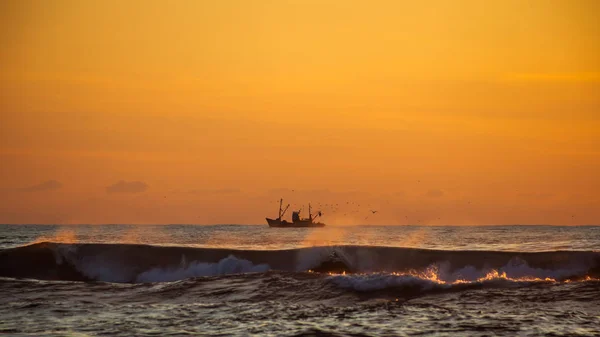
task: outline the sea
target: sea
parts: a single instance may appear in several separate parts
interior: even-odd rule
[[[271,228],[263,225],[0,225],[0,334],[10,336],[600,336],[600,226],[332,226],[321,228]]]

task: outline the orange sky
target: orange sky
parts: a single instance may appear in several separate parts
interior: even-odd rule
[[[80,1],[7,0],[0,2],[0,223],[264,223],[264,217],[276,215],[279,196],[299,207],[305,202],[341,204],[338,212],[323,208],[329,224],[600,224],[600,26],[597,22],[600,2],[594,0],[414,1]],[[380,212],[367,218],[368,209]]]

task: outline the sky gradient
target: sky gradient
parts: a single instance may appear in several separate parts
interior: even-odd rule
[[[275,217],[280,196],[297,208],[306,203],[338,204],[338,212],[322,205],[327,224],[600,224],[600,47],[599,2],[591,0],[495,1],[174,1],[75,1],[7,0],[0,3],[0,223],[263,223],[265,216]]]

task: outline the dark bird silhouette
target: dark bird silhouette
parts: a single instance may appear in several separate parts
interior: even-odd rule
[[[371,210],[372,214],[374,214],[378,212],[377,210]]]

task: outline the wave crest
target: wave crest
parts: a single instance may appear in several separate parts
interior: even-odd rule
[[[563,251],[534,253],[481,251],[447,251],[369,246],[334,246],[303,248],[283,250],[246,250],[115,244],[75,244],[39,243],[0,251],[0,276],[52,280],[127,282],[133,283],[174,281],[188,278],[275,270],[293,272],[316,271],[322,273],[353,273],[356,281],[340,278],[341,282],[351,288],[361,288],[360,283],[369,283],[422,282],[413,278],[437,284],[454,284],[469,282],[484,282],[486,278],[510,280],[578,280],[586,277],[597,278],[600,274],[600,252]],[[370,273],[374,276],[361,276]]]

